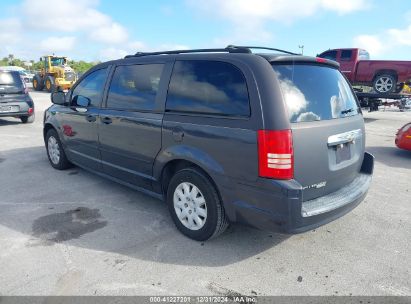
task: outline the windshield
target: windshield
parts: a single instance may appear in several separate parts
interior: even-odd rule
[[[334,119],[357,115],[360,111],[350,86],[346,80],[339,71],[333,68],[318,65],[298,64],[273,64],[273,68],[277,75],[288,110],[290,122],[294,123]]]
[[[61,66],[65,64],[65,59],[63,58],[51,58],[51,65],[54,66]]]
[[[24,91],[24,85],[18,72],[17,72],[0,71],[0,94],[9,93],[18,93]]]

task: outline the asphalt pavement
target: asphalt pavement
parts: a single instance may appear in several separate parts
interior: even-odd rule
[[[262,231],[234,224],[223,236],[204,243],[192,241],[179,233],[174,226],[164,203],[76,167],[66,171],[56,171],[49,165],[42,136],[42,113],[50,104],[50,95],[46,93],[32,92],[36,107],[36,120],[34,124],[22,124],[15,118],[0,118],[0,295],[227,295],[231,294],[262,295],[411,295],[411,220],[411,153],[397,149],[394,144],[395,131],[411,119],[411,112],[400,112],[394,108],[372,113],[364,113],[366,123],[367,149],[376,156],[374,179],[367,198],[354,210],[340,219],[314,230],[299,235],[284,235]]]

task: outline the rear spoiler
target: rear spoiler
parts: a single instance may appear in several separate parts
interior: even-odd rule
[[[323,58],[318,57],[300,56],[273,56],[267,55],[263,54],[265,55],[259,55],[265,58],[271,63],[304,63],[315,64],[331,66],[332,67],[338,69],[340,68],[340,64],[336,61],[330,60]]]

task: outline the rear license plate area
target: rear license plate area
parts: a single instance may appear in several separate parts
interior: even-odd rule
[[[19,112],[20,110],[19,106],[0,106],[0,113],[8,113]]]
[[[350,143],[346,143],[344,144],[340,144],[336,146],[336,163],[338,164],[344,161],[350,160],[351,158],[351,151],[350,147],[351,145]]]

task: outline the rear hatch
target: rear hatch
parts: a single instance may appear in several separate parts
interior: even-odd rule
[[[294,177],[303,187],[303,201],[310,200],[333,192],[350,183],[358,176],[363,159],[365,142],[363,117],[350,85],[335,66],[313,62],[276,62],[272,65],[279,81],[283,96],[287,106],[289,118],[291,125],[294,154]]]
[[[26,100],[27,100],[26,88],[18,72],[12,71],[0,71],[0,114],[9,113],[19,112],[27,108]]]

